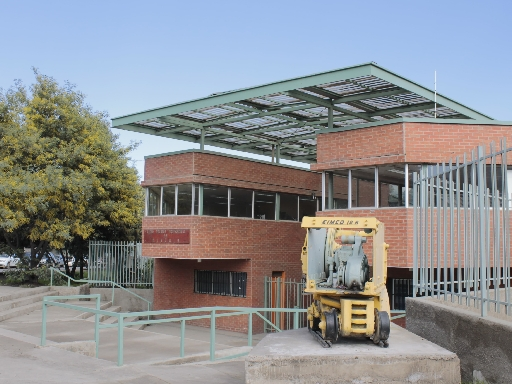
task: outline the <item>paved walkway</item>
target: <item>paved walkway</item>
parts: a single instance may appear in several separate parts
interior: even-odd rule
[[[244,359],[222,360],[215,362],[206,361],[179,365],[168,365],[166,361],[179,357],[179,324],[154,324],[142,331],[125,328],[124,367],[117,367],[117,338],[115,329],[105,329],[100,331],[100,355],[98,359],[82,355],[57,348],[54,343],[93,339],[94,322],[76,319],[77,312],[61,308],[53,307],[48,310],[47,336],[49,342],[47,347],[39,347],[41,330],[41,310],[0,322],[0,383],[139,383],[143,384],[162,383],[245,383]],[[187,325],[186,332],[185,355],[200,354],[206,356],[209,350],[209,329]],[[247,335],[233,332],[217,331],[216,338],[216,349],[219,353],[247,345]],[[0,297],[12,293],[13,288],[0,286]],[[255,335],[253,340],[255,345],[265,335]],[[83,305],[91,305],[87,302],[79,302]]]

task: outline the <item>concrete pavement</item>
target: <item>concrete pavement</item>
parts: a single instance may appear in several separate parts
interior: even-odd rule
[[[39,347],[41,330],[42,310],[37,310],[30,313],[0,322],[0,383],[142,383],[146,384],[161,383],[245,383],[244,359],[222,360],[211,363],[207,361],[209,348],[209,329],[187,325],[186,330],[185,356],[195,355],[206,361],[184,364],[180,364],[179,354],[180,324],[163,324],[153,325],[142,331],[125,328],[124,367],[117,367],[117,329],[105,329],[100,331],[100,355],[98,359],[58,348],[55,343],[61,343],[90,340],[94,338],[94,322],[75,318],[80,313],[70,310],[51,306],[48,311],[47,339],[49,347]],[[225,331],[216,331],[216,346],[217,356],[239,351],[247,345],[247,335]],[[0,298],[4,295],[11,294],[18,288],[0,286]],[[93,306],[92,302],[81,301],[74,303],[84,306]],[[254,345],[265,335],[254,335]]]

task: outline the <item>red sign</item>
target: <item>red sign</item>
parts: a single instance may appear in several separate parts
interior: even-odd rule
[[[190,229],[145,229],[144,232],[144,243],[156,243],[179,244],[190,244]]]

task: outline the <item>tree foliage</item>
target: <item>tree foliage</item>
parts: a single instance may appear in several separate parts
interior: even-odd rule
[[[0,232],[8,245],[13,248],[30,245],[33,264],[49,249],[71,250],[74,255],[83,256],[89,239],[135,240],[139,238],[143,207],[143,196],[136,170],[128,165],[128,155],[134,146],[123,147],[119,144],[115,135],[110,131],[107,113],[94,111],[85,102],[85,96],[68,83],[61,87],[53,78],[40,74],[35,69],[36,81],[28,91],[20,81],[4,93],[0,91]]]

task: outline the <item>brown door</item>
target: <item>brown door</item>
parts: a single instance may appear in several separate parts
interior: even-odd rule
[[[271,308],[283,308],[285,304],[285,271],[272,271],[271,292]],[[271,321],[277,326],[281,329],[283,329],[285,322],[285,313],[281,313],[271,312]],[[276,323],[277,319],[280,322]]]

